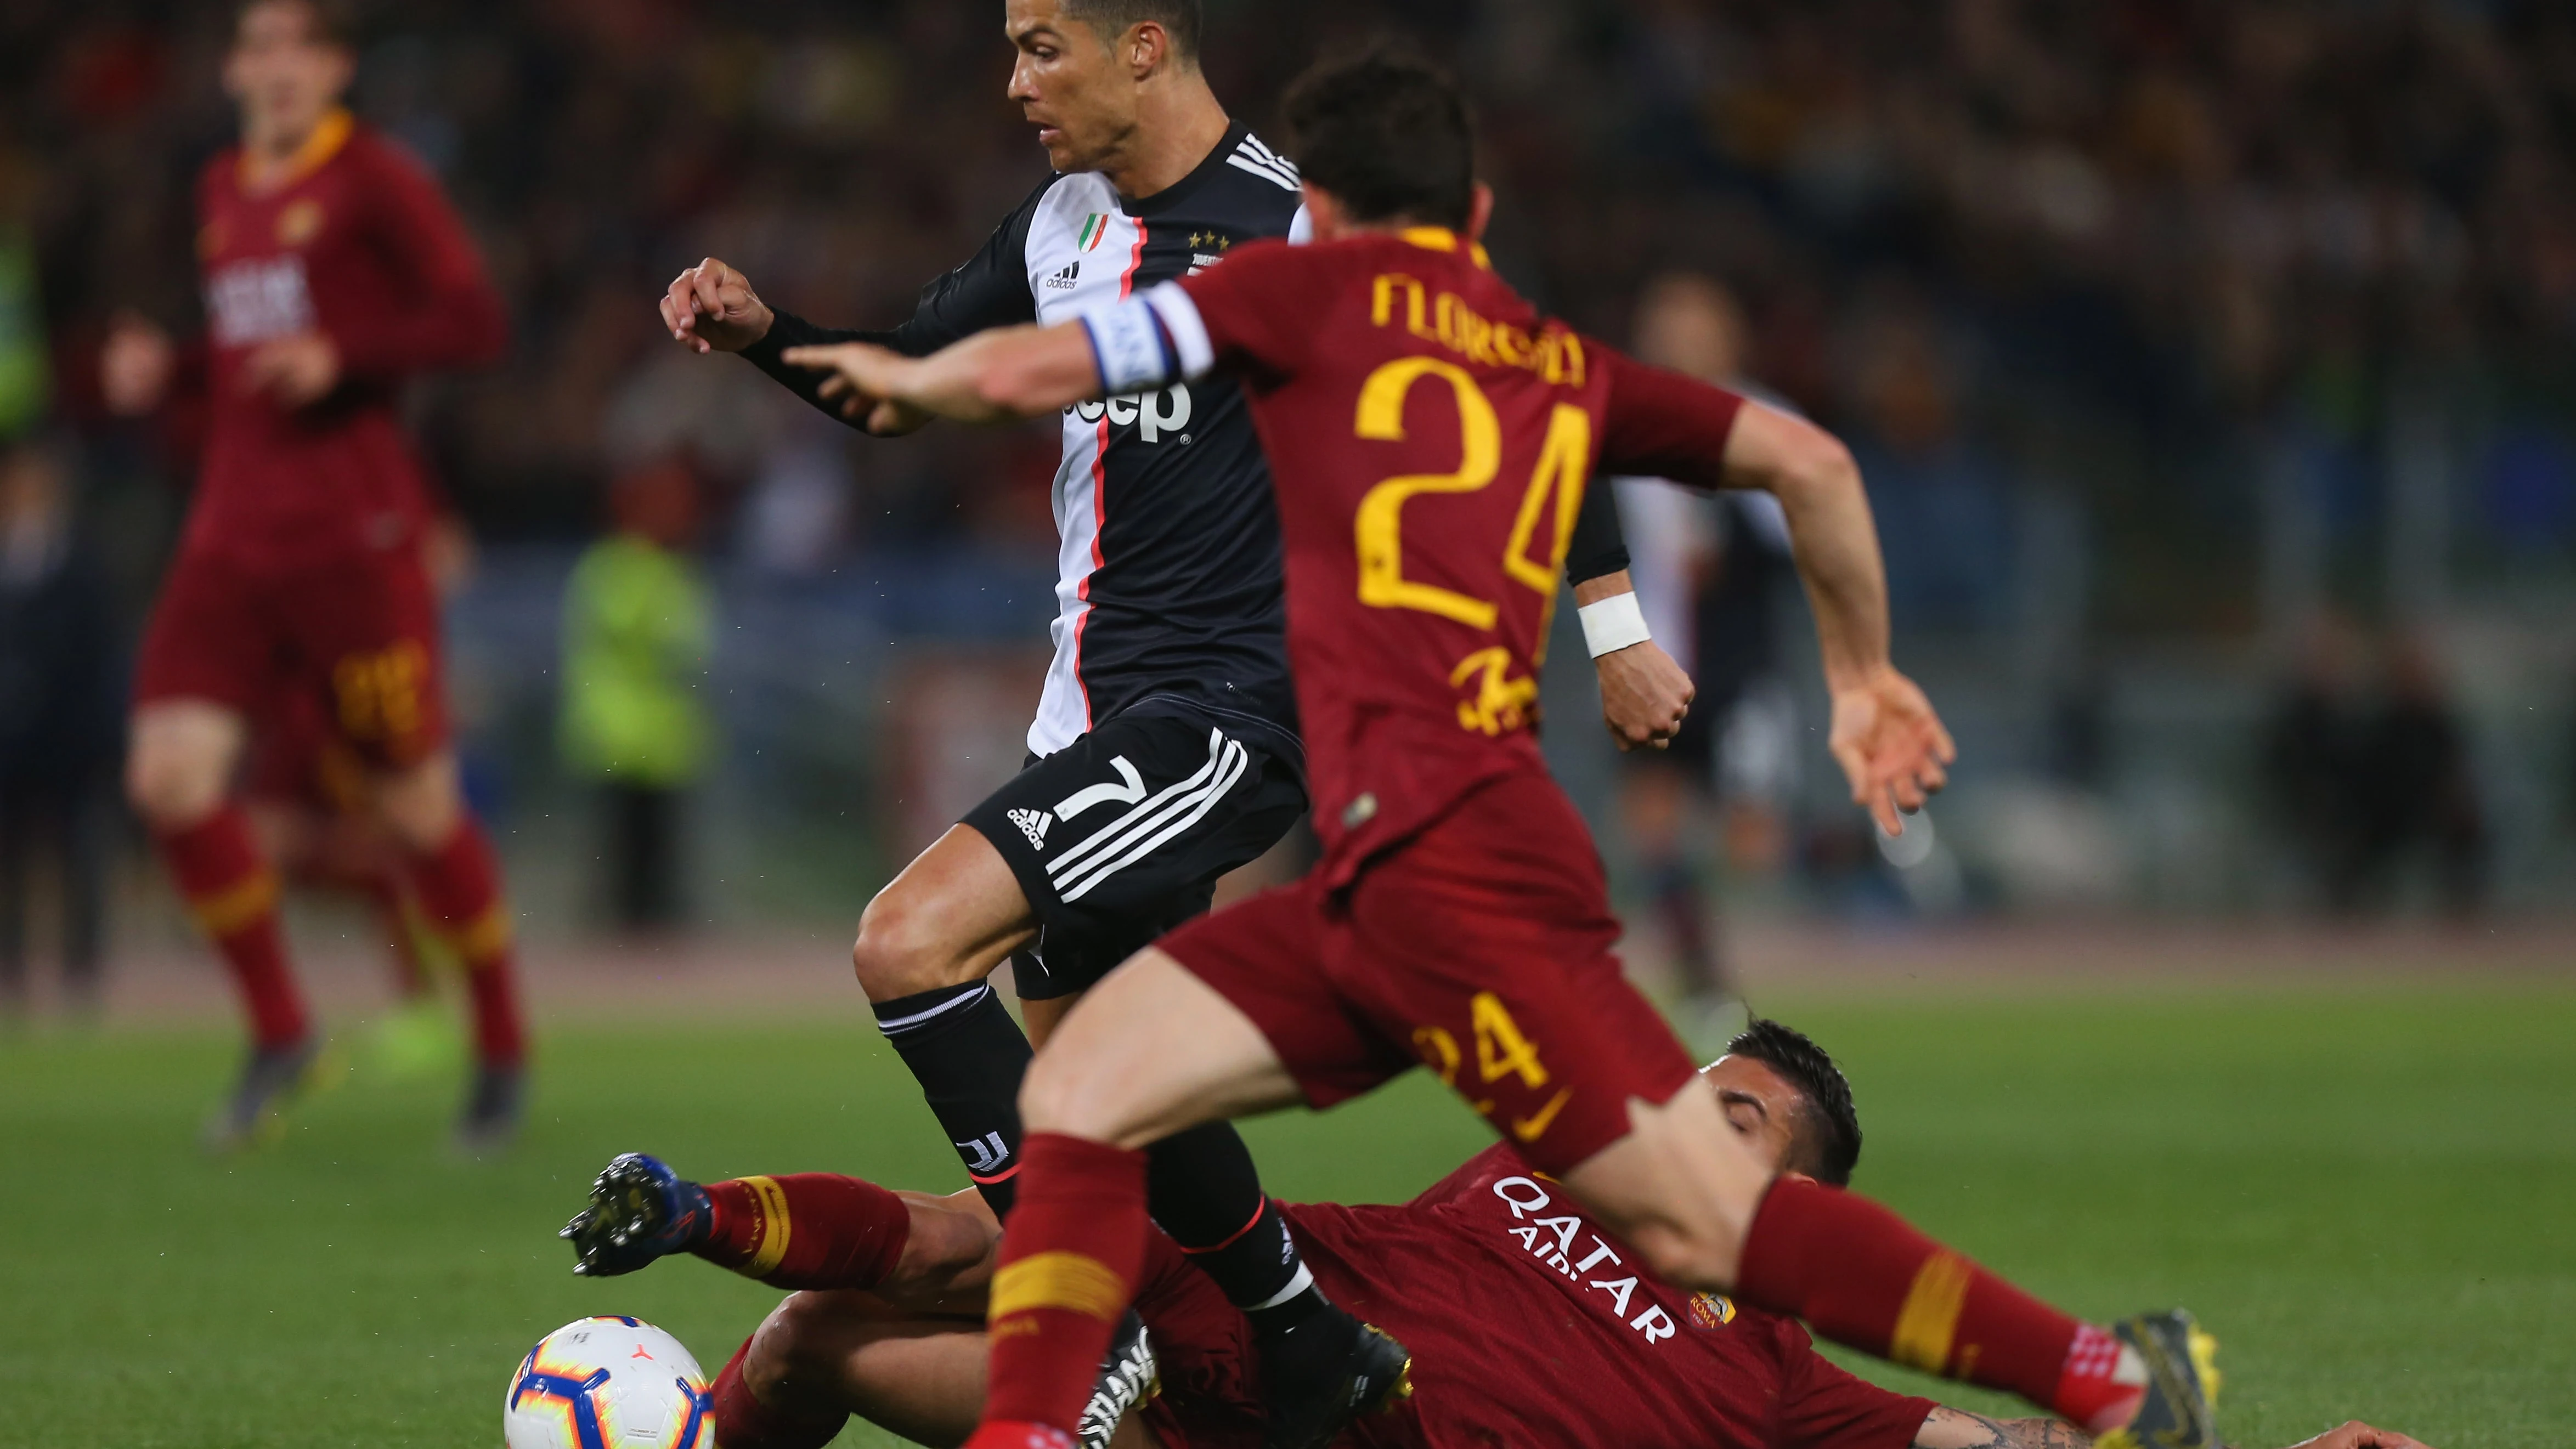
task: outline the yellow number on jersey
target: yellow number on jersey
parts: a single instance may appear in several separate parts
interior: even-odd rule
[[[1589,416],[1581,408],[1562,403],[1555,405],[1539,459],[1523,501],[1506,551],[1505,566],[1512,576],[1553,601],[1580,508],[1591,456]],[[1528,556],[1552,484],[1556,500],[1556,526],[1552,550],[1544,563]]]
[[[1492,992],[1480,992],[1471,1001],[1471,1023],[1476,1042],[1477,1062],[1484,1081],[1491,1082],[1515,1073],[1526,1087],[1534,1089],[1545,1085],[1550,1076],[1540,1061],[1537,1048],[1523,1034],[1504,1004]]]
[[[1411,387],[1424,376],[1436,376],[1450,383],[1459,413],[1463,455],[1455,473],[1396,476],[1376,484],[1362,499],[1356,518],[1360,600],[1373,607],[1408,608],[1435,614],[1480,630],[1493,628],[1498,611],[1493,603],[1403,577],[1400,515],[1406,500],[1419,493],[1470,493],[1491,485],[1500,464],[1500,429],[1493,407],[1470,375],[1457,366],[1434,358],[1413,356],[1386,363],[1371,374],[1361,388],[1354,431],[1364,439],[1399,441],[1404,438],[1403,411]]]

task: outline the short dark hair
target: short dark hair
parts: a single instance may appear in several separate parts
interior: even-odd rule
[[[234,9],[235,29],[254,10],[271,5],[286,4],[303,9],[306,13],[308,38],[316,42],[345,49],[356,49],[359,36],[359,25],[354,6],[349,0],[243,0]]]
[[[1373,223],[1403,219],[1458,229],[1466,227],[1473,212],[1475,138],[1471,109],[1456,82],[1439,67],[1400,51],[1379,48],[1348,59],[1321,62],[1293,84],[1282,107],[1290,153],[1305,177],[1338,199],[1356,222]]]
[[[1062,12],[1092,29],[1105,44],[1113,42],[1136,24],[1150,21],[1161,25],[1170,37],[1175,55],[1187,65],[1197,65],[1205,23],[1201,0],[1066,0]]]
[[[1801,1098],[1801,1120],[1793,1136],[1792,1160],[1783,1165],[1835,1186],[1847,1186],[1861,1151],[1861,1131],[1849,1083],[1831,1057],[1809,1037],[1776,1021],[1755,1017],[1726,1047],[1727,1054],[1747,1057],[1767,1065],[1797,1090]]]

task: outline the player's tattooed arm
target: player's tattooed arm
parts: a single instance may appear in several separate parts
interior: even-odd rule
[[[2071,1425],[2055,1419],[2035,1418],[2000,1420],[1945,1407],[1935,1407],[1923,1422],[1913,1441],[1913,1449],[2091,1449],[2094,1438]]]

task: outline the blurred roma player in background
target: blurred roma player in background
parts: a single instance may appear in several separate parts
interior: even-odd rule
[[[251,727],[282,695],[306,691],[360,768],[364,801],[391,838],[414,899],[466,968],[480,1060],[457,1134],[470,1152],[502,1146],[515,1129],[523,1091],[524,1034],[513,979],[511,934],[492,847],[462,800],[441,679],[437,599],[422,552],[430,515],[423,475],[396,416],[401,383],[417,372],[489,362],[506,344],[501,305],[461,224],[419,165],[357,123],[339,103],[355,68],[347,20],[329,0],[253,0],[240,9],[223,82],[240,109],[241,143],[211,160],[197,187],[208,336],[185,360],[203,371],[211,422],[191,517],[147,632],[139,665],[127,786],[192,912],[234,973],[251,1020],[254,1046],[234,1095],[208,1126],[212,1146],[237,1146],[262,1133],[314,1071],[322,1044],[288,967],[278,912],[278,878],[230,787]],[[159,331],[131,322],[112,334],[102,362],[109,405],[132,415],[159,405],[182,359]]]

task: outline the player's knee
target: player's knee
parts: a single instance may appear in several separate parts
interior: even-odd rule
[[[1634,1228],[1630,1241],[1658,1277],[1692,1290],[1719,1292],[1733,1290],[1740,1246],[1735,1240],[1700,1231],[1659,1223]]]
[[[794,1391],[800,1382],[828,1372],[824,1305],[819,1296],[798,1292],[787,1297],[758,1328],[740,1369],[744,1383],[754,1396],[768,1403]]]
[[[1024,1131],[1075,1136],[1102,1142],[1120,1142],[1133,1124],[1118,1091],[1116,1075],[1097,1071],[1077,1053],[1059,1044],[1034,1057],[1024,1077],[1019,1102]]]
[[[377,808],[386,828],[413,853],[431,853],[445,846],[465,817],[459,776],[453,757],[443,754],[387,777],[377,791]]]
[[[880,893],[865,910],[851,956],[857,978],[871,1001],[886,1001],[963,983],[974,976],[943,923],[950,915],[896,883]]]
[[[125,783],[127,796],[136,813],[157,830],[177,830],[197,823],[213,813],[222,801],[224,782],[221,772],[189,751],[153,747],[140,741],[128,760]]]

